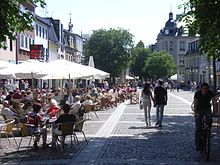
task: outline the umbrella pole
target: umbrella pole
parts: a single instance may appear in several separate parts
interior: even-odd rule
[[[69,75],[69,94],[70,102],[70,106],[72,104],[72,100],[71,91],[71,87],[70,83],[71,85],[70,77],[70,73]]]
[[[65,79],[61,79],[61,94],[63,97],[63,91],[64,93],[63,89],[64,91],[63,86],[63,80]]]
[[[34,88],[34,83],[33,72],[31,72],[31,76],[32,84],[32,92]]]

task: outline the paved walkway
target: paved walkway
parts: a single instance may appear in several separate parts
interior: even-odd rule
[[[195,165],[200,164],[209,165],[220,164],[220,142],[219,131],[216,135],[217,130],[214,126],[213,131],[214,137],[212,138],[211,151],[211,159],[208,163],[202,160],[200,154],[195,151],[194,144],[194,121],[190,107],[193,96],[193,93],[181,91],[182,92],[177,92],[169,93],[169,99],[168,104],[165,108],[165,113],[163,125],[163,128],[158,128],[154,126],[155,122],[155,108],[152,109],[152,126],[146,129],[143,114],[143,110],[139,109],[138,105],[132,105],[127,102],[121,104],[116,108],[98,112],[99,120],[95,116],[91,116],[92,120],[87,121],[85,124],[85,132],[90,142],[86,145],[82,137],[81,140],[80,147],[76,148],[73,150],[67,149],[62,153],[55,151],[50,151],[48,152],[42,151],[40,155],[39,152],[31,152],[31,154],[24,154],[25,152],[19,153],[21,155],[8,153],[9,154],[2,153],[2,158],[0,154],[0,160],[5,164],[20,164],[22,160],[22,164],[60,164],[83,165],[92,165],[90,164],[99,165],[130,165],[137,164],[148,165],[153,164],[157,165],[161,164],[178,165],[176,164],[187,165],[193,164]],[[17,159],[13,158],[17,155]]]

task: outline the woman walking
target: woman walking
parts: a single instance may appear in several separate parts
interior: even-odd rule
[[[150,83],[145,83],[144,88],[142,92],[143,105],[145,118],[146,126],[148,126],[146,127],[151,126],[150,118],[151,104],[151,99],[154,103],[154,99],[152,95],[151,87]]]

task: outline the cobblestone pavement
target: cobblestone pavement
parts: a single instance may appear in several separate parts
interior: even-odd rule
[[[93,115],[90,116],[91,120],[86,121],[84,129],[89,141],[88,145],[80,137],[80,145],[74,145],[75,149],[71,149],[68,145],[64,152],[51,150],[45,151],[42,149],[35,151],[31,150],[27,152],[23,150],[17,153],[15,147],[9,147],[5,149],[0,149],[0,164],[20,164],[22,160],[22,164],[69,164],[76,165],[80,164],[115,165],[155,165],[179,165],[195,165],[199,164],[210,165],[220,164],[220,131],[215,127],[212,128],[213,136],[211,140],[211,156],[209,162],[202,160],[201,155],[195,151],[194,144],[194,121],[190,107],[193,96],[193,93],[181,91],[169,93],[169,99],[168,104],[165,108],[165,114],[163,122],[163,128],[158,128],[154,126],[155,122],[155,108],[152,109],[152,126],[146,129],[145,125],[143,111],[139,109],[138,105],[131,105],[128,101],[115,108],[104,111],[97,112],[99,119],[98,119]],[[4,138],[2,142],[3,148],[7,143]]]

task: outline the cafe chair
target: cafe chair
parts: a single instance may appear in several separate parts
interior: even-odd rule
[[[89,116],[88,117],[88,120],[90,115],[92,112],[93,112],[98,120],[98,116],[95,110],[95,105],[84,105],[85,115]]]
[[[80,118],[76,119],[78,120],[74,127],[74,133],[76,137],[77,142],[79,143],[77,135],[77,133],[82,133],[87,144],[88,144],[88,143],[87,139],[83,130],[84,123],[86,120],[87,119]]]
[[[57,124],[57,128],[60,128],[60,132],[56,132],[54,129],[53,135],[57,137],[57,141],[56,142],[58,146],[58,141],[61,145],[61,149],[63,152],[65,143],[65,138],[68,136],[70,136],[71,140],[71,148],[73,148],[73,137],[76,142],[74,130],[73,131],[74,127],[74,124],[76,123],[72,122],[67,122],[65,123],[61,123]]]
[[[18,146],[18,145],[15,138],[13,133],[14,123],[15,120],[14,119],[12,120],[5,120],[6,125],[3,127],[4,128],[0,130],[0,141],[3,134],[4,135],[5,135],[7,139],[9,144],[11,145],[11,143],[9,139],[9,135],[11,135],[13,138],[17,146]]]
[[[40,135],[39,134],[39,132],[37,131],[32,134],[30,134],[28,126],[29,127],[33,127],[35,126],[23,123],[19,123],[19,127],[21,132],[21,137],[18,147],[17,151],[19,151],[19,150],[21,146],[21,144],[23,140],[23,138],[28,138],[30,139],[28,143],[27,149],[30,148],[31,141],[33,140],[34,136]]]

